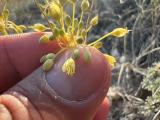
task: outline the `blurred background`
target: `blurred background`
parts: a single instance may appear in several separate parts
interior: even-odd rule
[[[131,32],[124,38],[116,38],[110,37],[103,41],[104,47],[100,50],[106,53],[110,54],[116,57],[117,61],[117,65],[113,70],[113,77],[112,84],[109,91],[107,96],[110,98],[111,104],[111,111],[108,120],[160,120],[160,87],[156,87],[156,98],[152,98],[155,92],[150,89],[146,89],[143,87],[144,85],[145,78],[148,78],[148,70],[154,66],[155,63],[158,67],[160,59],[160,0],[97,0],[94,5],[95,9],[92,14],[99,14],[100,18],[99,23],[89,34],[89,41],[92,41],[96,39],[117,27],[127,27]],[[44,23],[45,25],[45,20],[42,19],[40,13],[35,4],[33,0],[9,0],[8,8],[10,9],[11,13],[10,19],[14,21],[18,24],[32,25],[35,23]],[[160,86],[160,77],[158,74],[155,79],[158,79],[156,85]],[[153,89],[156,86],[151,84],[155,81],[152,81],[148,85],[151,85]],[[156,99],[158,101],[153,101]]]

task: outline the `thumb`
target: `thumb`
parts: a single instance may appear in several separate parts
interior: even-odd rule
[[[91,60],[89,65],[84,64],[81,60],[76,64],[78,67],[76,72],[73,77],[69,77],[64,73],[60,69],[63,63],[66,58],[66,56],[70,54],[70,51],[67,51],[62,55],[58,58],[54,66],[50,72],[44,73],[40,67],[34,72],[19,83],[2,96],[0,100],[0,104],[2,104],[8,108],[9,108],[7,114],[17,119],[14,120],[32,120],[30,119],[37,120],[93,120],[94,117],[98,108],[102,102],[107,92],[111,77],[111,73],[109,65],[105,61],[104,56],[98,51],[93,48],[89,48],[92,55],[93,60]],[[9,104],[5,102],[9,97],[11,102]],[[89,74],[89,72],[93,72],[95,74]],[[8,114],[12,112],[12,115]]]

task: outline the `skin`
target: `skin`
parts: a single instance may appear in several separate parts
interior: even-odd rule
[[[55,66],[50,72],[44,73],[40,67],[39,59],[45,54],[52,52],[56,53],[60,49],[55,41],[41,46],[38,42],[39,38],[45,33],[28,33],[14,36],[10,36],[0,37],[0,83],[0,120],[105,120],[108,114],[109,108],[109,101],[105,96],[108,90],[110,79],[110,67],[107,63],[103,63],[104,59],[100,53],[96,49],[89,48],[93,54],[94,59],[99,59],[95,57],[98,56],[100,57],[102,61],[101,61],[97,67],[92,60],[92,65],[87,68],[92,70],[96,66],[96,70],[102,70],[96,79],[94,75],[86,75],[90,79],[85,78],[83,79],[90,87],[84,85],[82,79],[78,79],[81,73],[83,72],[81,67],[79,67],[78,71],[73,79],[69,78],[66,80],[64,80],[65,76],[64,73],[58,72],[59,68]],[[63,63],[66,58],[66,55],[62,55],[57,58],[59,59],[56,65]],[[84,64],[80,59],[77,64]],[[65,54],[71,54],[68,50]]]

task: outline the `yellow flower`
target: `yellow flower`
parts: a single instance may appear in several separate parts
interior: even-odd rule
[[[115,66],[116,60],[114,57],[106,54],[104,54],[105,57],[108,63],[113,67]]]
[[[127,28],[117,28],[113,30],[110,34],[116,37],[123,37],[130,32],[129,31]]]
[[[61,18],[62,14],[62,12],[60,6],[54,2],[52,2],[51,4],[50,2],[49,11],[48,10],[49,14],[53,19],[58,20]]]
[[[75,74],[75,62],[72,58],[68,58],[70,59],[66,60],[62,67],[62,71],[67,74],[67,75],[72,76]]]

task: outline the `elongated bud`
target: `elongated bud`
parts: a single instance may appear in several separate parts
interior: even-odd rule
[[[90,51],[86,49],[83,54],[84,61],[87,63],[91,60],[91,55]]]
[[[75,49],[73,53],[73,59],[76,60],[80,58],[80,51],[77,49]]]
[[[47,35],[43,35],[39,40],[40,45],[41,44],[44,44],[49,42],[49,36]]]
[[[53,67],[54,63],[55,62],[51,59],[47,59],[42,66],[42,69],[47,72],[48,71]]]
[[[86,11],[89,9],[89,5],[90,5],[88,0],[83,0],[81,6],[81,10],[85,12]]]
[[[54,62],[56,55],[54,53],[50,53],[46,55],[46,59],[52,59]]]
[[[95,44],[92,46],[96,48],[99,49],[103,46],[102,42],[99,42]]]
[[[62,14],[59,4],[58,6],[55,2],[51,2],[49,6],[48,13],[49,11],[49,16],[53,18],[54,19],[59,21],[62,15]]]
[[[67,15],[65,19],[65,24],[68,26],[72,25],[71,24],[71,17]]]
[[[96,16],[90,21],[90,25],[95,26],[98,24],[99,19],[98,15]]]
[[[116,63],[116,59],[112,56],[105,54],[104,55],[107,61],[111,66],[113,68],[114,67]]]
[[[30,27],[31,28],[35,31],[38,32],[42,32],[48,29],[47,27],[42,24],[38,23],[37,24],[33,24],[35,25]]]
[[[26,26],[22,25],[19,25],[19,28],[23,31],[25,31],[27,29]]]
[[[82,33],[82,37],[85,38],[87,34],[87,31],[84,29],[83,28],[81,35]]]
[[[9,15],[9,11],[10,10],[6,9],[2,12],[2,14],[6,21],[8,19]]]
[[[77,17],[74,21],[74,25],[76,29],[77,28],[79,23]]]
[[[82,30],[84,26],[84,23],[81,21],[79,24],[79,30]]]
[[[117,28],[115,29],[111,32],[111,36],[112,35],[116,37],[123,37],[130,32],[129,31],[127,28]]]

